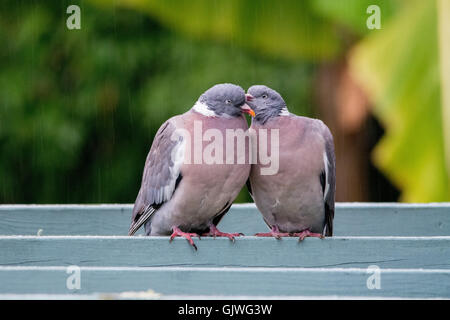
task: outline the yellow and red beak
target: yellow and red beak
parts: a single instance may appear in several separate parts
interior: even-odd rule
[[[252,117],[255,117],[255,113],[253,109],[252,109],[245,103],[241,108],[243,112],[248,114]],[[246,102],[251,102],[254,98],[253,96],[249,94],[245,94],[245,98]]]
[[[242,112],[248,114],[252,117],[255,117],[255,113],[253,109],[252,109],[246,104],[242,105],[241,108]]]

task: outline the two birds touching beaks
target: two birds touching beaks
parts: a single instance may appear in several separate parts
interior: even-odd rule
[[[193,247],[197,249],[192,238],[201,236],[227,237],[232,240],[242,233],[225,233],[218,230],[217,225],[230,208],[245,183],[270,232],[255,234],[259,236],[278,238],[288,236],[297,238],[332,236],[335,205],[335,159],[333,137],[327,126],[320,120],[295,115],[289,112],[285,102],[279,93],[263,85],[256,85],[249,88],[247,93],[239,86],[232,84],[218,84],[204,92],[190,110],[183,114],[172,117],[161,126],[155,136],[146,160],[140,189],[133,210],[129,235],[133,235],[141,226],[145,225],[145,234],[152,236],[171,235],[170,240],[178,236],[186,238]],[[262,175],[262,170],[268,165],[258,157],[250,157],[253,146],[249,143],[242,146],[228,146],[230,133],[252,133],[255,139],[240,140],[258,142],[256,149],[271,150],[271,156],[277,156],[277,172]],[[214,148],[214,161],[202,161],[208,147],[201,148],[213,138],[215,144],[227,140],[227,147]],[[200,148],[192,139],[198,132],[199,128],[206,131],[200,142]],[[236,160],[234,156],[240,149],[245,151],[245,161]],[[244,113],[252,116],[252,123],[249,129]]]

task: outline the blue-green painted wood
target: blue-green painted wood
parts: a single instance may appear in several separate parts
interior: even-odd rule
[[[170,244],[167,237],[117,237],[103,236],[97,237],[75,236],[71,237],[45,236],[0,236],[0,266],[64,266],[68,265],[91,266],[180,266],[213,267],[227,266],[242,267],[360,267],[365,268],[374,264],[384,268],[435,268],[450,269],[450,237],[335,237],[322,239],[308,238],[299,243],[296,238],[286,238],[282,239],[247,237],[237,239],[234,243],[225,238],[209,238],[195,239],[199,251],[194,250],[185,239],[177,238]]]
[[[0,209],[0,235],[36,235],[41,228],[41,235],[126,235],[129,227],[132,205],[69,205],[19,206],[2,205]],[[450,235],[450,204],[446,203],[430,204],[358,203],[338,203],[336,208],[335,223],[335,235],[340,236],[427,236]],[[267,228],[255,206],[251,204],[238,205],[233,206],[218,227],[227,232],[242,232],[248,235],[267,230]]]
[[[431,270],[411,269],[380,269],[381,289],[367,289],[367,278],[373,274],[368,274],[366,269],[344,268],[307,269],[301,268],[204,268],[180,267],[125,268],[117,267],[82,267],[80,275],[80,290],[69,290],[66,285],[67,279],[70,275],[65,267],[0,267],[0,293],[22,293],[71,294],[110,293],[116,292],[152,290],[160,294],[183,295],[219,295],[223,296],[244,295],[256,296],[260,295],[325,296],[334,295],[357,296],[416,297],[450,297],[450,292],[448,284],[450,279],[450,270],[435,269]]]
[[[335,295],[323,295],[319,296],[309,295],[235,295],[180,295],[176,294],[158,295],[157,298],[145,291],[128,291],[130,292],[111,293],[77,294],[0,294],[0,300],[113,300],[190,300],[450,300],[448,297],[415,297],[379,296],[357,296]]]
[[[39,294],[9,294],[11,293],[1,294],[0,292],[0,300],[99,300],[103,298],[96,294],[87,294],[83,295],[73,294],[45,294],[47,293]],[[120,299],[120,295],[114,295],[118,298],[115,299]]]
[[[450,298],[450,204],[375,204],[341,203],[336,205],[335,237],[324,239],[307,239],[301,243],[294,239],[275,240],[250,237],[238,238],[234,244],[227,239],[196,239],[199,250],[195,252],[184,239],[177,239],[170,244],[167,237],[142,237],[110,236],[127,234],[132,205],[0,206],[0,298],[43,297],[78,298],[127,298],[129,294],[118,294],[124,291],[144,291],[152,289],[162,294],[159,298],[220,297],[343,297]],[[267,229],[254,205],[234,205],[219,227],[224,231],[243,232],[250,235]],[[66,280],[69,275],[65,272],[68,265],[82,266],[82,289],[73,291],[66,289]],[[376,265],[382,268],[382,290],[369,290],[366,286],[368,265]],[[35,235],[39,231],[43,236],[11,236],[15,234]],[[140,292],[130,297],[139,298]]]

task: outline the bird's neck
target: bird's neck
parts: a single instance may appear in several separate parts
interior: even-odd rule
[[[192,108],[192,110],[204,116],[209,117],[216,117],[219,116],[204,103],[199,101],[197,101]]]
[[[193,111],[198,113],[206,117],[215,117],[229,119],[234,117],[228,114],[224,113],[218,114],[213,110],[209,108],[206,104],[198,100],[192,108]]]
[[[259,124],[264,124],[268,121],[272,119],[274,119],[278,117],[286,116],[290,115],[290,114],[286,106],[285,106],[281,109],[275,109],[271,108],[271,109],[264,110],[261,112],[256,113],[256,117],[255,115],[254,120],[255,121]]]

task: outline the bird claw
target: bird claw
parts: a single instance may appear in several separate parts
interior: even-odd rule
[[[288,237],[291,235],[288,233],[284,233],[276,232],[270,231],[272,232],[264,233],[256,233],[255,236],[258,237],[273,237],[278,240],[281,240],[283,236],[284,237]]]
[[[297,236],[299,237],[298,241],[300,242],[304,240],[307,237],[317,237],[321,239],[325,238],[324,237],[322,234],[318,233],[313,233],[308,230],[308,229],[298,233],[293,233],[292,236]]]
[[[170,237],[169,242],[171,243],[175,237],[184,237],[195,250],[197,251],[197,247],[192,239],[192,237],[198,237],[200,241],[201,239],[200,235],[199,235],[195,233],[187,233],[182,231],[177,227],[173,227],[172,230],[173,232],[171,236]]]
[[[272,225],[271,231],[266,233],[256,233],[255,236],[260,237],[273,237],[278,240],[281,240],[282,237],[288,237],[292,234],[280,232],[278,227],[274,225],[273,227]]]
[[[244,234],[242,233],[227,233],[219,231],[214,225],[210,225],[210,229],[208,233],[205,233],[201,235],[204,236],[211,236],[215,239],[217,237],[226,237],[230,239],[230,241],[235,242],[235,238],[233,237],[244,236]]]

